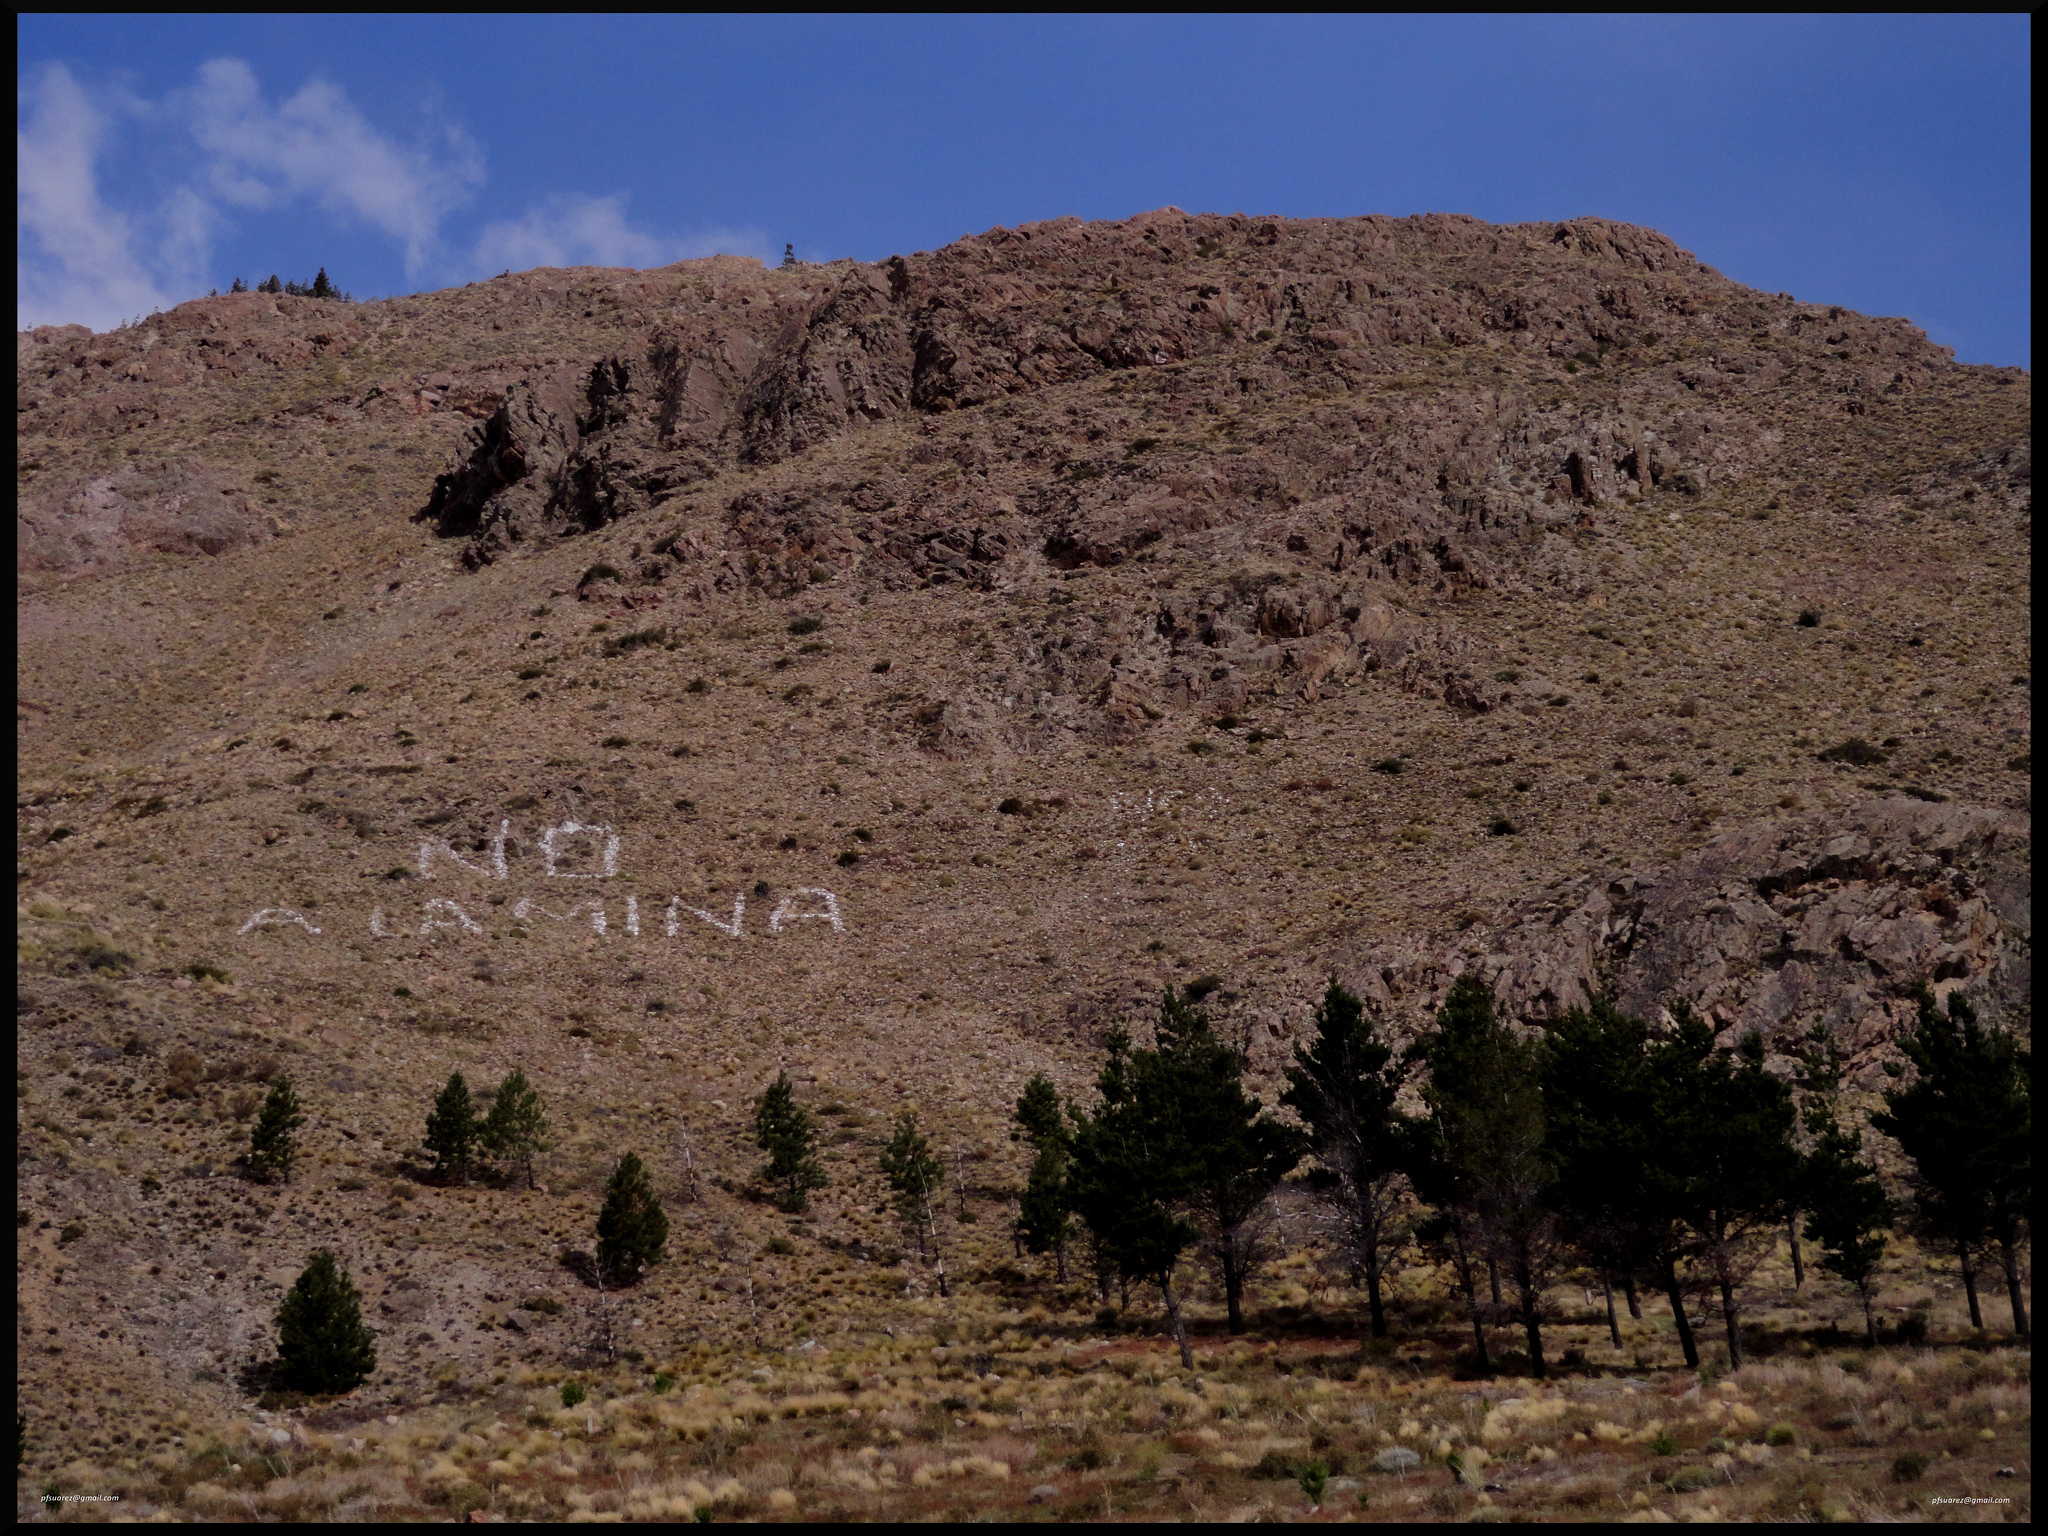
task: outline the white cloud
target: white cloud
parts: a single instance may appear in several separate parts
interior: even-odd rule
[[[474,263],[481,273],[542,267],[595,266],[647,268],[712,254],[741,254],[765,257],[768,241],[757,231],[718,230],[690,238],[658,236],[630,227],[625,217],[625,193],[601,197],[559,195],[547,199],[516,220],[495,221],[484,228],[476,245]]]
[[[178,100],[196,142],[208,154],[207,181],[214,193],[231,205],[261,209],[306,196],[330,213],[358,218],[404,243],[408,274],[417,271],[434,247],[442,219],[462,203],[484,179],[482,152],[460,128],[441,128],[437,152],[399,144],[370,125],[340,87],[316,79],[275,108],[266,103],[250,66],[236,59],[220,59],[201,66],[198,83]]]
[[[129,217],[101,201],[95,164],[112,122],[63,65],[53,65],[18,83],[17,180],[17,325],[24,328],[47,323],[83,323],[100,331],[173,302],[136,249],[137,232]],[[198,271],[194,249],[203,258],[208,214],[181,199],[172,206],[174,239],[162,247],[169,275]]]
[[[88,87],[60,64],[47,65],[18,78],[18,327],[79,321],[101,331],[193,296],[209,286],[215,240],[236,213],[315,207],[334,220],[368,225],[401,245],[409,275],[468,276],[546,265],[656,266],[723,251],[773,261],[773,246],[759,231],[719,229],[692,238],[654,234],[628,223],[625,194],[550,196],[518,218],[489,223],[463,255],[442,238],[444,226],[484,181],[484,154],[462,129],[444,124],[410,145],[370,122],[338,85],[316,79],[280,101],[267,100],[254,71],[242,60],[223,58],[204,63],[189,86],[149,101],[104,84]],[[113,156],[126,156],[147,147],[153,203],[121,197],[106,170]]]

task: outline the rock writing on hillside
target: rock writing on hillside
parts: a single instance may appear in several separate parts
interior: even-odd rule
[[[622,839],[612,826],[567,821],[545,828],[531,846],[514,840],[510,818],[504,818],[492,839],[469,850],[483,860],[467,857],[448,840],[428,840],[420,845],[416,874],[421,879],[435,878],[438,866],[450,865],[484,880],[509,880],[513,854],[528,846],[538,850],[543,878],[587,880],[617,877]],[[415,921],[393,917],[388,927],[384,907],[373,907],[366,924],[373,938],[482,934],[487,930],[453,897],[425,899]],[[847,931],[837,893],[821,887],[797,887],[783,894],[769,913],[765,927],[771,936],[808,922],[825,922],[834,934]],[[612,933],[611,911],[603,899],[591,898],[571,902],[559,912],[534,897],[523,897],[512,907],[512,921],[529,932],[541,922],[564,923],[587,922],[595,935]],[[662,936],[676,939],[692,917],[735,940],[744,936],[747,896],[743,889],[735,895],[728,917],[688,905],[680,894],[669,898],[662,918]],[[252,915],[238,928],[238,937],[268,927],[298,926],[315,935],[321,932],[301,911],[283,907],[265,907]],[[628,937],[639,937],[643,931],[640,898],[624,896],[620,927]],[[579,841],[597,867],[589,869],[561,867],[577,855]]]

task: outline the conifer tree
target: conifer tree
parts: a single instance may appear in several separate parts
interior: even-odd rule
[[[914,1112],[900,1113],[894,1133],[881,1154],[880,1167],[895,1197],[899,1216],[915,1231],[921,1254],[928,1251],[934,1262],[941,1296],[950,1294],[942,1254],[939,1249],[934,1197],[945,1175],[942,1161],[932,1150],[928,1139],[918,1132]]]
[[[316,298],[339,298],[341,293],[331,284],[323,266],[319,269],[315,279],[309,290],[309,296]]]
[[[1806,1157],[1801,1184],[1805,1213],[1805,1231],[1820,1251],[1820,1263],[1854,1286],[1863,1307],[1867,1345],[1874,1348],[1878,1342],[1873,1312],[1874,1279],[1885,1250],[1891,1207],[1875,1172],[1862,1158],[1862,1133],[1841,1127],[1832,1104],[1822,1099],[1809,1107],[1804,1117],[1815,1143]]]
[[[1055,1086],[1042,1072],[1031,1077],[1015,1108],[1021,1135],[1034,1149],[1033,1164],[1019,1206],[1018,1233],[1025,1247],[1034,1255],[1052,1251],[1055,1257],[1056,1278],[1062,1285],[1066,1282],[1065,1249],[1072,1236],[1071,1199],[1067,1177],[1070,1160],[1070,1135]]]
[[[281,294],[284,290],[284,286],[277,274],[273,273],[269,278],[259,285],[257,291],[272,294]]]
[[[1673,1033],[1651,1049],[1652,1112],[1656,1133],[1652,1146],[1653,1200],[1688,1230],[1688,1247],[1712,1277],[1720,1296],[1732,1369],[1743,1363],[1737,1293],[1798,1197],[1800,1158],[1791,1138],[1797,1115],[1788,1086],[1765,1069],[1762,1037],[1750,1033],[1733,1052],[1716,1050],[1714,1030],[1681,999],[1672,1003]]]
[[[597,1221],[597,1265],[601,1277],[629,1281],[643,1265],[652,1265],[661,1261],[668,1233],[668,1222],[641,1160],[630,1151],[622,1156],[606,1187],[605,1199]]]
[[[246,1165],[253,1178],[266,1179],[275,1172],[288,1185],[292,1166],[298,1156],[297,1133],[305,1119],[287,1078],[280,1077],[273,1082],[252,1131]]]
[[[233,279],[229,294],[240,294],[249,292],[249,286],[242,277],[237,276]]]
[[[503,1081],[480,1128],[479,1139],[484,1150],[491,1155],[512,1160],[523,1169],[529,1188],[535,1187],[534,1158],[552,1148],[547,1136],[548,1127],[540,1097],[521,1071],[515,1068]]]
[[[1624,1013],[1604,998],[1574,1009],[1545,1026],[1539,1067],[1545,1117],[1545,1143],[1556,1174],[1551,1197],[1568,1241],[1600,1275],[1612,1342],[1622,1347],[1612,1287],[1619,1277],[1633,1297],[1635,1276],[1655,1270],[1662,1256],[1675,1254],[1676,1226],[1652,1194],[1653,1145],[1657,1135],[1648,1076],[1648,1025],[1642,1018]],[[1673,1268],[1671,1294],[1682,1346],[1696,1365],[1696,1352]]]
[[[1270,1199],[1281,1181],[1299,1162],[1305,1150],[1304,1137],[1272,1116],[1243,1086],[1244,1057],[1238,1049],[1217,1037],[1207,1016],[1187,994],[1166,989],[1157,1030],[1156,1058],[1161,1069],[1154,1086],[1181,1118],[1181,1135],[1189,1156],[1187,1206],[1198,1227],[1197,1249],[1216,1275],[1224,1294],[1228,1328],[1233,1335],[1244,1333],[1243,1298],[1247,1283],[1274,1254]]]
[[[458,1178],[467,1182],[475,1154],[480,1128],[472,1098],[461,1073],[452,1073],[428,1117],[424,1142],[425,1150],[434,1158],[436,1174],[445,1179]]]
[[[1036,1148],[1065,1143],[1068,1132],[1057,1090],[1049,1078],[1041,1071],[1030,1079],[1015,1106],[1015,1114],[1021,1135]]]
[[[279,1380],[289,1389],[310,1393],[347,1392],[368,1378],[377,1365],[373,1336],[361,1320],[360,1295],[329,1251],[316,1252],[285,1298],[277,1315]]]
[[[810,1191],[825,1187],[828,1181],[816,1154],[815,1134],[810,1114],[797,1104],[786,1072],[779,1072],[777,1080],[755,1100],[756,1143],[770,1155],[762,1177],[778,1191],[778,1205],[786,1212],[800,1212],[806,1208]]]
[[[1556,1223],[1547,1199],[1553,1174],[1544,1144],[1544,1122],[1537,1049],[1496,1018],[1491,988],[1469,970],[1455,981],[1432,1031],[1417,1041],[1412,1051],[1431,1068],[1423,1096],[1429,1114],[1416,1136],[1409,1168],[1419,1196],[1436,1209],[1434,1221],[1423,1227],[1447,1247],[1466,1294],[1482,1371],[1489,1369],[1476,1269],[1481,1262],[1505,1271],[1512,1282],[1534,1376],[1546,1375],[1540,1330],[1542,1299],[1556,1255]]]
[[[1373,1337],[1388,1335],[1382,1287],[1404,1238],[1412,1203],[1403,1166],[1407,1125],[1394,1106],[1411,1066],[1379,1038],[1359,999],[1332,978],[1314,1016],[1315,1038],[1306,1046],[1297,1045],[1282,1103],[1296,1110],[1309,1129],[1314,1151],[1329,1181],[1320,1193],[1338,1225],[1339,1248],[1351,1266],[1354,1281],[1367,1287]]]
[[[1242,1055],[1215,1036],[1206,1014],[1170,986],[1163,996],[1153,1049],[1133,1051],[1127,1033],[1113,1030],[1098,1086],[1102,1102],[1073,1127],[1073,1204],[1120,1273],[1157,1284],[1185,1369],[1193,1369],[1185,1321],[1172,1276],[1184,1251],[1197,1241],[1222,1281],[1233,1328],[1242,1330],[1242,1290],[1264,1255],[1263,1213],[1274,1188],[1301,1157],[1300,1140],[1242,1089]]]
[[[1971,1291],[1973,1322],[1980,1328],[1971,1269],[1973,1249],[1988,1241],[1998,1247],[2017,1335],[2031,1337],[2018,1256],[2026,1235],[2031,1197],[2031,1053],[2010,1030],[1986,1029],[1961,991],[1951,992],[1945,1014],[1924,985],[1919,991],[1916,1027],[1897,1042],[1915,1071],[1909,1083],[1885,1093],[1886,1109],[1871,1118],[1872,1127],[1894,1138],[1914,1165],[1911,1181],[1921,1223],[1959,1253]]]

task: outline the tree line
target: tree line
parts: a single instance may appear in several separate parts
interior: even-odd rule
[[[1351,992],[1332,980],[1314,1016],[1312,1038],[1296,1047],[1281,1100],[1300,1121],[1286,1125],[1243,1089],[1244,1056],[1185,994],[1166,989],[1150,1049],[1113,1030],[1092,1105],[1063,1104],[1049,1079],[1034,1076],[1015,1106],[1018,1130],[1034,1157],[1017,1209],[1020,1241],[1066,1276],[1069,1248],[1082,1244],[1105,1301],[1112,1281],[1155,1285],[1186,1365],[1193,1365],[1174,1271],[1190,1250],[1216,1277],[1232,1332],[1242,1332],[1245,1283],[1276,1250],[1274,1192],[1301,1164],[1330,1248],[1366,1296],[1374,1337],[1387,1336],[1386,1282],[1410,1245],[1451,1269],[1471,1326],[1478,1369],[1491,1371],[1488,1324],[1512,1320],[1523,1331],[1530,1371],[1544,1375],[1544,1293],[1572,1265],[1598,1275],[1618,1348],[1617,1285],[1638,1317],[1643,1285],[1666,1295],[1688,1366],[1701,1359],[1683,1297],[1700,1286],[1717,1295],[1731,1363],[1743,1361],[1739,1289],[1784,1232],[1803,1284],[1802,1237],[1861,1297],[1867,1339],[1875,1344],[1874,1283],[1897,1208],[1841,1108],[1841,1056],[1819,1030],[1802,1041],[1791,1083],[1768,1071],[1759,1035],[1723,1049],[1712,1026],[1679,1001],[1665,1030],[1600,1001],[1522,1035],[1499,1016],[1487,984],[1468,972],[1418,1039],[1397,1052]],[[1992,1254],[2005,1278],[2017,1334],[2029,1336],[2019,1261],[2031,1198],[2031,1053],[2012,1032],[1985,1027],[1960,991],[1942,1009],[1923,987],[1884,1108],[1869,1121],[1906,1154],[1910,1219],[1923,1236],[1960,1259],[1974,1326],[1983,1327],[1975,1271]]]
[[[352,303],[352,295],[345,293],[331,282],[323,266],[318,271],[315,278],[308,283],[285,280],[274,274],[256,285],[253,291],[265,293],[339,300]],[[244,279],[238,276],[232,280],[229,294],[240,294],[252,291]],[[219,290],[209,290],[209,297],[219,297]]]
[[[1615,1289],[1639,1318],[1641,1288],[1664,1293],[1689,1367],[1701,1361],[1684,1297],[1701,1288],[1717,1293],[1731,1364],[1743,1361],[1739,1290],[1782,1232],[1790,1239],[1796,1283],[1803,1283],[1802,1237],[1861,1298],[1868,1342],[1875,1343],[1874,1284],[1895,1217],[1960,1262],[1973,1327],[1984,1328],[1975,1275],[1995,1254],[2019,1336],[2030,1336],[2020,1267],[2031,1197],[2031,1051],[2012,1031],[1986,1027],[1959,990],[1942,1007],[1924,987],[1873,1128],[1895,1140],[1907,1161],[1905,1209],[1888,1194],[1841,1104],[1843,1058],[1822,1030],[1801,1041],[1791,1082],[1766,1070],[1763,1040],[1753,1033],[1727,1049],[1682,1000],[1662,1030],[1601,1000],[1520,1034],[1498,1014],[1490,988],[1467,972],[1417,1039],[1396,1051],[1356,996],[1332,979],[1285,1073],[1287,1124],[1244,1088],[1245,1049],[1220,1037],[1192,993],[1165,989],[1149,1048],[1112,1029],[1091,1104],[1064,1101],[1044,1073],[1031,1078],[1013,1109],[1032,1161],[1015,1220],[1019,1246],[1052,1259],[1062,1284],[1075,1252],[1107,1302],[1111,1286],[1155,1285],[1186,1369],[1194,1365],[1176,1273],[1190,1251],[1217,1279],[1231,1332],[1243,1333],[1246,1286],[1283,1248],[1274,1193],[1300,1169],[1328,1250],[1366,1296],[1373,1337],[1388,1336],[1387,1284],[1411,1247],[1452,1272],[1472,1330],[1477,1369],[1490,1373],[1489,1325],[1518,1323],[1532,1374],[1544,1376],[1545,1292],[1572,1266],[1598,1276],[1614,1345],[1621,1345]],[[441,1180],[466,1182],[488,1160],[534,1183],[534,1159],[552,1147],[540,1094],[514,1069],[481,1115],[461,1073],[452,1073],[428,1115],[422,1144]],[[279,1311],[281,1365],[302,1391],[344,1390],[366,1376],[375,1359],[348,1278],[321,1252]],[[782,1072],[753,1103],[761,1180],[781,1209],[798,1213],[826,1182],[814,1119]],[[641,1159],[627,1152],[616,1163],[597,1222],[599,1280],[628,1280],[663,1257],[668,1225]],[[945,1164],[906,1110],[878,1157],[897,1214],[948,1295],[937,1217]],[[254,1177],[290,1179],[304,1117],[288,1079],[276,1080],[259,1114],[243,1164]]]

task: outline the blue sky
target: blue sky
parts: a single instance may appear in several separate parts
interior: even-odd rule
[[[717,251],[821,260],[931,249],[967,232],[1067,214],[1115,219],[1152,207],[1307,216],[1453,211],[1503,223],[1594,214],[1659,228],[1731,277],[1760,288],[1913,320],[1968,362],[2029,364],[2029,17],[1635,17],[451,18],[25,16],[18,20],[18,324],[79,321],[101,328],[243,278],[310,278],[319,265],[360,298],[437,287],[537,265],[653,265]]]

